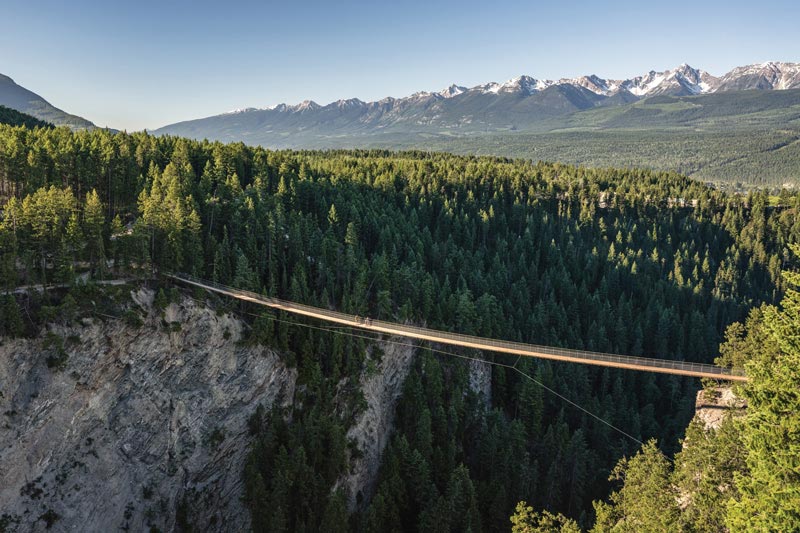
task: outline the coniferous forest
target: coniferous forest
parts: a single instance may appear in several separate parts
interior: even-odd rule
[[[260,309],[235,306],[250,322],[249,342],[272,346],[300,374],[293,408],[252,413],[244,496],[256,531],[506,531],[512,524],[517,531],[666,531],[779,530],[799,519],[797,465],[796,382],[798,344],[797,277],[781,275],[798,263],[790,248],[800,238],[800,194],[727,194],[677,174],[638,170],[588,169],[552,163],[419,152],[355,151],[280,151],[151,135],[0,125],[0,289],[39,283],[68,285],[88,273],[91,280],[150,276],[154,270],[173,270],[311,305],[482,336],[597,351],[709,363],[722,354],[722,363],[746,367],[754,380],[748,385],[749,415],[711,432],[690,423],[699,382],[695,379],[529,360],[516,366],[534,380],[496,365],[491,368],[491,398],[481,398],[470,386],[468,364],[420,344],[397,407],[395,429],[383,456],[374,494],[362,494],[352,514],[336,483],[357,450],[345,435],[363,403],[356,383],[380,355],[370,340],[294,325]],[[55,292],[36,299],[21,293],[1,296],[0,336],[32,336],[63,302]],[[629,434],[624,435],[539,386],[539,382]],[[463,355],[511,364],[514,358],[463,351]],[[684,507],[675,503],[686,493],[697,495]],[[203,530],[186,515],[182,524]]]

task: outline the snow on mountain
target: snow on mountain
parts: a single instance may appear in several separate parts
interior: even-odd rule
[[[595,75],[590,75],[572,79],[562,78],[555,84],[562,85],[570,85],[582,87],[596,94],[607,96],[617,91],[619,87],[617,82],[602,79]]]
[[[312,100],[305,100],[299,104],[289,107],[290,110],[296,112],[314,111],[319,109],[323,106],[321,106]]]
[[[651,71],[644,75],[626,80],[615,82],[620,88],[640,97],[660,94],[683,95],[701,94],[713,91],[717,79],[706,72],[695,69],[685,63],[676,68],[661,72]]]
[[[384,133],[403,139],[426,133],[440,135],[444,132],[471,134],[493,131],[532,131],[558,124],[569,125],[568,117],[595,107],[626,106],[642,99],[655,96],[684,97],[730,91],[800,89],[800,64],[769,62],[739,67],[719,77],[685,64],[663,71],[653,71],[627,79],[609,79],[594,75],[547,80],[522,75],[501,83],[492,82],[470,87],[455,84],[436,92],[423,91],[401,98],[388,97],[377,101],[365,102],[356,98],[337,100],[322,106],[310,100],[294,105],[281,104],[267,109],[239,109],[227,114],[186,121],[160,128],[153,133],[222,140],[228,142],[241,141],[276,147],[309,146],[329,146],[334,138],[349,139],[356,145],[373,134]],[[798,96],[793,94],[763,96],[767,106],[793,105]],[[646,115],[623,110],[619,118],[624,123],[639,125]],[[720,101],[736,100],[736,95],[731,98],[705,98],[699,107],[718,105]],[[762,98],[750,93],[741,97],[745,107]]]
[[[500,90],[502,86],[501,84],[494,82],[490,82],[485,84],[476,86],[468,90],[471,92],[474,91],[479,92],[483,94],[497,94]]]
[[[253,111],[257,111],[261,109],[253,107],[247,107],[245,108],[238,108],[222,114],[227,115],[232,115],[245,113]],[[262,108],[265,109],[273,109],[268,107],[266,108]]]
[[[796,63],[771,62],[749,65],[735,68],[720,78],[719,90],[740,90],[747,89],[782,90],[800,88],[800,64]]]
[[[468,90],[466,87],[460,86],[453,84],[438,93],[436,93],[444,98],[451,98],[462,94]]]
[[[398,99],[395,101],[418,100],[428,99],[434,95],[432,93],[425,91],[418,91],[407,97]]]
[[[518,77],[511,79],[501,84],[500,83],[492,82],[474,87],[470,89],[465,89],[465,91],[477,91],[485,94],[518,93],[530,95],[545,89],[555,82],[538,80],[527,75],[523,75]]]
[[[583,76],[576,78],[563,78],[557,81],[545,80],[538,80],[529,76],[521,76],[502,83],[492,82],[464,90],[465,92],[474,91],[484,94],[517,93],[530,95],[552,86],[567,85],[584,88],[600,96],[609,96],[621,90],[625,90],[638,97],[660,94],[687,95],[713,92],[718,83],[718,79],[704,71],[694,69],[685,63],[677,68],[661,72],[651,71],[644,75],[625,80],[617,80],[603,79],[596,75]]]
[[[301,113],[336,107],[341,110],[403,108],[408,105],[448,99],[467,94],[489,95],[518,94],[526,98],[553,86],[572,86],[585,89],[603,97],[608,97],[624,91],[638,98],[661,95],[684,96],[736,90],[780,90],[800,88],[800,63],[766,62],[736,68],[720,77],[716,77],[705,71],[694,68],[685,63],[675,68],[659,72],[652,70],[645,74],[624,80],[605,79],[593,74],[574,78],[562,78],[557,81],[541,80],[525,75],[520,76],[501,83],[491,82],[469,88],[454,84],[438,92],[421,91],[403,98],[388,97],[376,102],[364,102],[355,98],[340,100],[324,106],[308,100],[296,105],[282,104],[261,109],[249,107],[232,111],[227,114],[235,114],[267,111]]]
[[[542,81],[525,75],[502,83],[491,82],[468,89],[464,92],[475,91],[486,94],[513,93],[531,94],[555,85],[570,85],[584,88],[598,95],[609,96],[621,90],[625,90],[638,97],[654,96],[659,94],[684,95],[703,94],[726,90],[769,89],[778,90],[800,88],[800,64],[768,62],[762,64],[739,67],[721,77],[716,77],[703,70],[696,69],[685,63],[673,69],[659,72],[651,71],[643,75],[624,80],[603,79],[595,75],[583,76],[575,78],[563,78],[555,82],[550,80]]]
[[[357,98],[350,98],[352,99],[339,100],[330,105],[337,107],[337,108],[341,109],[346,109],[363,108],[368,104]]]
[[[501,85],[498,92],[513,93],[520,93],[529,95],[544,89],[553,83],[549,82],[540,81],[529,76],[525,75],[509,80]]]

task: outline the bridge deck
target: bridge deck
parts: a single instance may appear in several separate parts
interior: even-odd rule
[[[168,274],[163,275],[174,280],[242,300],[296,314],[367,330],[439,343],[523,356],[592,365],[723,380],[744,381],[748,379],[743,373],[727,368],[707,364],[610,354],[535,345],[473,336],[371,319],[269,297],[181,274]]]

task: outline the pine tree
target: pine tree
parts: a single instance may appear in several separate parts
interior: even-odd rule
[[[743,474],[747,471],[744,462],[745,451],[741,441],[740,426],[732,417],[726,417],[719,428],[705,428],[703,423],[698,419],[694,419],[687,429],[681,452],[675,456],[675,471],[672,479],[682,496],[681,524],[689,531],[725,531],[727,503],[730,499],[738,499],[738,490],[734,483],[734,472]]]
[[[575,521],[560,514],[553,514],[546,510],[541,512],[537,512],[524,501],[520,501],[517,505],[514,515],[511,516],[512,529],[512,533],[580,533],[581,529]]]
[[[743,430],[743,441],[748,454],[746,460],[750,475],[737,475],[736,484],[741,493],[741,501],[731,501],[727,524],[734,531],[788,531],[796,529],[800,521],[800,291],[800,272],[784,272],[788,288],[780,307],[766,307],[763,312],[763,324],[767,344],[755,352],[753,357],[745,366],[749,381],[744,389],[748,404]],[[800,257],[800,246],[794,245],[791,250]]]
[[[348,522],[348,517],[344,493],[340,490],[336,490],[328,499],[322,518],[320,526],[320,531],[335,533],[346,533],[349,531]]]
[[[105,221],[104,210],[96,189],[92,189],[86,196],[84,207],[83,226],[84,235],[86,240],[88,254],[92,271],[101,275],[106,267],[104,240],[104,225]]]
[[[657,447],[654,440],[647,442],[635,456],[621,460],[614,469],[610,479],[620,480],[624,482],[622,488],[610,496],[611,506],[602,502],[595,502],[597,521],[592,531],[596,533],[611,532],[625,533],[678,531],[679,510],[677,500],[677,493],[670,481],[671,471],[669,461]]]
[[[126,246],[129,237],[125,233],[125,228],[118,213],[112,220],[110,232],[111,236],[111,252],[115,268],[118,272],[126,266],[128,250]]]
[[[14,296],[9,294],[0,297],[0,336],[19,337],[24,333],[24,324],[19,306]]]

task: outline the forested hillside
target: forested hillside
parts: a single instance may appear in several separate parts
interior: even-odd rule
[[[621,483],[606,502],[595,502],[596,520],[592,533],[648,531],[793,531],[800,522],[800,480],[796,467],[800,444],[797,437],[800,420],[800,399],[797,394],[800,372],[800,275],[794,268],[783,273],[791,288],[778,306],[763,306],[752,310],[745,322],[733,324],[726,333],[726,341],[721,347],[720,363],[745,368],[751,381],[735,390],[745,401],[746,409],[729,410],[718,425],[705,425],[696,418],[687,429],[682,451],[672,460],[661,452],[654,441],[649,441],[632,457],[621,460],[612,472],[611,478]],[[542,531],[575,532],[578,524],[563,516],[536,510],[522,502],[512,518],[514,533]],[[800,254],[800,246],[794,245],[795,265]]]
[[[24,126],[29,128],[40,127],[50,128],[54,127],[52,124],[42,121],[34,117],[7,107],[0,105],[0,124],[4,124],[12,126]]]
[[[41,121],[68,127],[75,130],[95,127],[93,123],[81,117],[67,113],[60,109],[55,107],[39,95],[15,83],[10,77],[0,74],[0,105],[13,109],[32,116]]]
[[[757,188],[779,189],[786,186],[796,187],[800,172],[800,131],[796,127],[788,128],[720,129],[713,127],[704,131],[690,129],[638,130],[634,129],[572,130],[543,133],[513,133],[457,138],[446,136],[428,138],[418,144],[438,150],[461,154],[497,155],[551,161],[558,161],[589,167],[608,167],[641,168],[675,171],[701,181],[714,183],[717,187],[734,190]],[[375,146],[391,146],[395,140],[376,138]],[[411,143],[400,146],[415,146]]]
[[[787,245],[800,237],[800,196],[784,192],[775,208],[764,194],[728,195],[676,174],[634,170],[596,170],[494,158],[376,151],[290,152],[137,134],[0,127],[0,193],[6,200],[0,223],[0,283],[4,288],[37,282],[68,282],[87,269],[96,277],[149,274],[150,267],[175,270],[293,300],[367,316],[404,320],[449,330],[541,344],[703,362],[713,361],[726,328],[756,305],[778,301],[785,287],[779,273],[790,257]],[[251,421],[252,451],[243,477],[254,529],[262,531],[375,530],[504,531],[518,502],[570,516],[585,528],[595,522],[592,501],[608,497],[608,475],[621,456],[638,451],[641,442],[655,437],[666,454],[674,453],[692,412],[696,380],[524,360],[516,366],[536,381],[501,367],[491,368],[491,397],[483,401],[470,385],[469,366],[421,345],[397,409],[397,425],[383,458],[375,494],[359,494],[356,511],[348,514],[345,495],[333,488],[357,450],[344,436],[361,404],[356,378],[373,367],[380,354],[363,350],[372,341],[304,326],[319,326],[240,307],[252,320],[250,341],[274,345],[299,372],[299,386],[290,412],[255,412]],[[29,335],[59,302],[4,296],[0,335]],[[538,381],[634,437],[625,436],[546,391]],[[458,353],[494,361],[492,354]]]
[[[574,107],[569,98],[585,99],[585,95],[550,88],[527,97],[512,93],[470,95],[464,93],[448,99],[439,94],[415,97],[400,101],[368,104],[346,100],[323,107],[307,104],[263,110],[250,109],[173,125],[155,132],[230,142],[237,141],[272,148],[369,148],[439,150],[462,154],[525,158],[596,167],[639,168],[678,172],[705,181],[734,186],[779,188],[785,184],[800,185],[800,89],[780,91],[738,91],[686,96],[662,94],[641,99],[620,94]],[[399,112],[386,112],[393,106],[400,106]]]

